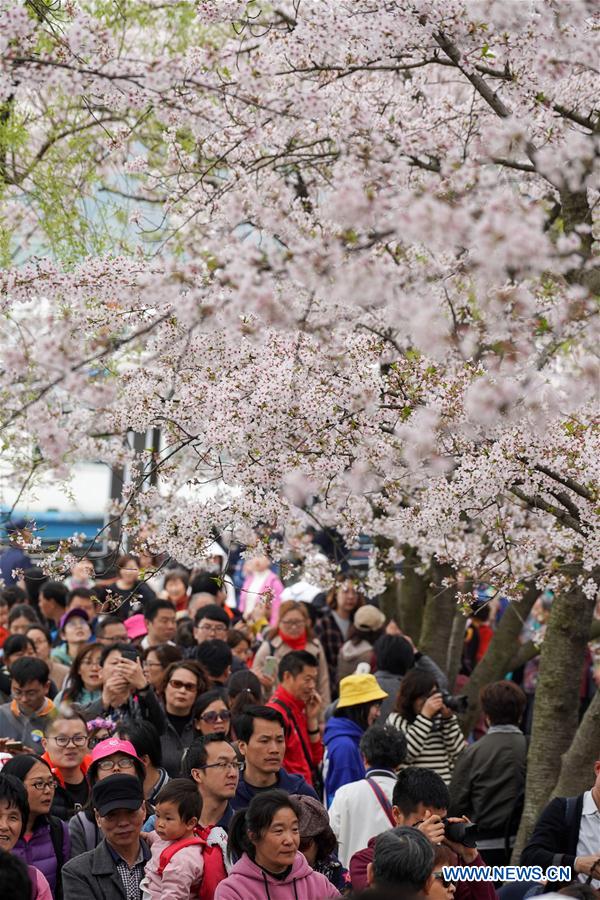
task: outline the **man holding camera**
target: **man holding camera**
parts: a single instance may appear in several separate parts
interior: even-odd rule
[[[431,770],[413,766],[405,769],[399,774],[393,793],[392,813],[397,825],[416,827],[434,844],[445,843],[457,856],[456,864],[478,868],[485,865],[475,845],[475,827],[465,817],[446,819],[449,797],[448,789],[441,777]],[[367,869],[374,857],[375,838],[372,838],[364,849],[353,855],[349,868],[354,890],[364,889],[368,883]],[[496,894],[492,882],[457,882],[454,900],[495,900]]]

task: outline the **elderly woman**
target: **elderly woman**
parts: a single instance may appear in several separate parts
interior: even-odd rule
[[[277,670],[280,662],[286,654],[294,650],[306,650],[318,659],[317,691],[321,697],[325,706],[329,704],[331,699],[328,666],[323,647],[319,639],[313,635],[310,619],[305,604],[290,599],[282,603],[279,609],[277,626],[269,631],[265,639],[261,644],[255,656],[252,668],[269,695],[276,685]],[[265,662],[269,656],[274,656],[277,662],[273,674],[265,673]]]
[[[327,812],[321,803],[313,797],[305,795],[293,795],[292,799],[297,803],[300,811],[298,822],[300,837],[299,849],[313,870],[324,875],[328,880],[341,893],[347,893],[351,888],[349,872],[344,867],[337,856],[337,839],[330,825]]]

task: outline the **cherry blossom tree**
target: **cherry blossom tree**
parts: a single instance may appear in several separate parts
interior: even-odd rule
[[[215,527],[248,542],[259,520],[291,539],[309,524],[337,527],[349,543],[363,533],[374,539],[369,589],[395,591],[395,567],[409,557],[429,593],[422,623],[429,650],[441,654],[456,620],[456,605],[470,602],[463,579],[489,581],[513,601],[517,619],[504,628],[495,666],[503,666],[531,591],[550,588],[557,594],[556,629],[579,609],[582,627],[566,646],[561,673],[582,655],[599,578],[597,383],[599,269],[596,258],[600,118],[597,107],[598,9],[592,2],[397,2],[340,0],[155,4],[151,2],[57,4],[2,2],[0,101],[3,238],[2,435],[12,478],[30,485],[45,468],[65,477],[74,460],[94,458],[135,469],[129,490],[112,514],[126,537],[143,527],[153,543],[185,563],[198,557]],[[528,823],[558,777],[559,753],[537,780],[526,815]],[[124,435],[159,428],[163,442],[134,458]],[[98,213],[99,198],[109,194],[117,205],[106,219]],[[574,679],[565,678],[561,702],[575,700]],[[208,499],[196,490],[207,483],[217,486]],[[565,750],[578,723],[564,729]]]

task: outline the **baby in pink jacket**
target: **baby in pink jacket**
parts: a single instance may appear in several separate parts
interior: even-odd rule
[[[141,884],[144,900],[189,900],[197,896],[204,870],[202,841],[193,834],[201,814],[201,798],[189,779],[180,778],[169,781],[158,794],[155,810],[156,814],[155,831],[148,834],[147,839],[152,849],[151,858],[146,865],[144,878]]]

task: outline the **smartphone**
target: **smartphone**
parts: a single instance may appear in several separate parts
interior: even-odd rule
[[[139,657],[137,650],[133,649],[128,649],[120,651],[122,657],[132,661],[137,661]]]
[[[24,746],[22,742],[14,740],[8,740],[5,745],[8,752],[19,752],[23,750]]]
[[[271,678],[275,678],[278,668],[278,662],[275,656],[270,655],[265,658],[263,666],[263,674]]]

